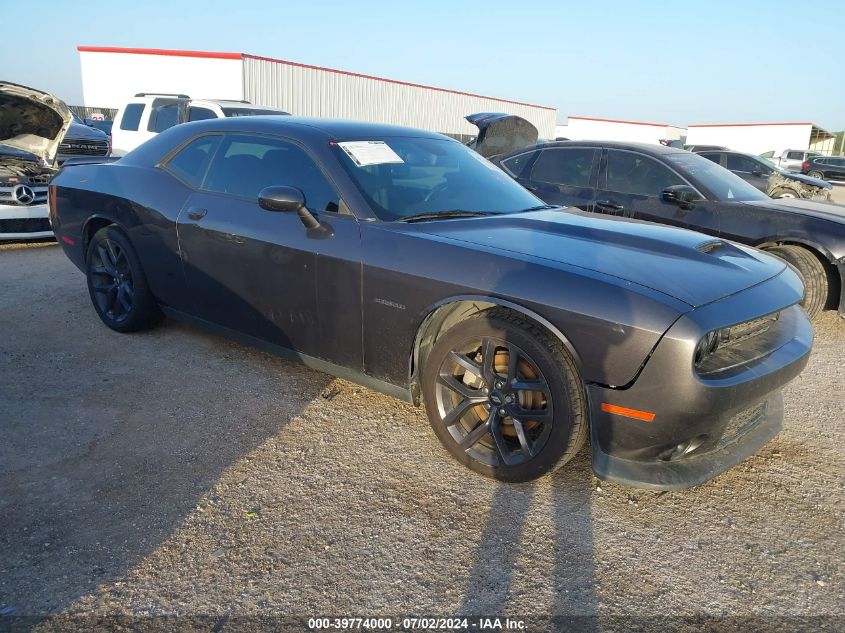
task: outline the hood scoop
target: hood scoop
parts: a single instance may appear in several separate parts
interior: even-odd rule
[[[716,239],[703,242],[696,247],[696,250],[702,253],[707,254],[711,254],[716,252],[724,248],[728,247],[728,244],[721,240]]]

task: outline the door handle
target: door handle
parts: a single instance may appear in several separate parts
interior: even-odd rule
[[[206,208],[200,208],[194,207],[189,209],[187,213],[189,218],[195,220],[199,220],[203,218],[208,212]]]
[[[612,202],[608,200],[597,200],[595,204],[599,208],[603,210],[610,211],[620,211],[624,210],[624,206],[620,204]]]

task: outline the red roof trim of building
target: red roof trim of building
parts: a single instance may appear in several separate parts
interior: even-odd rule
[[[222,59],[242,59],[246,58],[283,64],[291,66],[316,70],[396,84],[448,93],[485,99],[554,111],[556,108],[511,100],[419,84],[364,74],[266,57],[242,53],[191,51],[164,49],[157,49],[91,46],[77,46],[77,50],[81,52],[94,52],[136,54]]]
[[[620,120],[601,118],[577,116],[570,115],[566,118],[571,119],[605,122],[616,123],[662,127],[671,127],[670,124],[662,123],[640,122],[636,121]],[[672,127],[680,127],[678,126],[671,126]]]
[[[745,123],[723,124],[691,124],[686,127],[741,127],[750,126],[775,126],[798,125],[809,125],[814,126],[814,124],[810,122],[774,122],[772,123]]]
[[[158,49],[117,47],[79,46],[76,48],[80,52],[89,52],[112,53],[137,54],[202,58],[225,59],[243,59],[243,53],[194,51],[184,50]]]

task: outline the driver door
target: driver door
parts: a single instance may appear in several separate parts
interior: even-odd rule
[[[638,152],[618,149],[608,149],[599,180],[600,188],[597,194],[594,208],[596,212],[665,224],[716,234],[718,233],[718,217],[712,204],[706,200],[698,201],[692,209],[683,209],[678,203],[663,200],[663,191],[669,186],[690,184],[676,172],[654,158]]]
[[[213,323],[289,349],[356,369],[361,369],[360,234],[355,217],[339,214],[340,198],[317,164],[303,148],[292,141],[269,136],[231,133],[222,137],[201,186],[193,193],[178,217],[177,226],[183,268],[196,316]],[[308,209],[321,223],[320,230],[307,230],[296,213],[267,211],[258,205],[258,193],[270,185],[287,185],[301,189]]]

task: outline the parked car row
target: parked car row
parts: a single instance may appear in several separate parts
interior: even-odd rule
[[[118,112],[116,121],[83,120],[58,99],[42,91],[6,82],[0,82],[0,239],[7,240],[51,238],[53,233],[48,220],[47,189],[49,180],[65,162],[100,161],[111,155],[120,156],[165,129],[180,122],[210,118],[246,116],[261,114],[285,114],[281,111],[238,101],[188,99],[185,95],[174,96],[139,94]]]
[[[787,171],[777,167],[766,159],[749,154],[727,150],[699,151],[700,155],[727,169],[772,198],[806,198],[816,200],[831,201],[832,185],[821,179]]]

